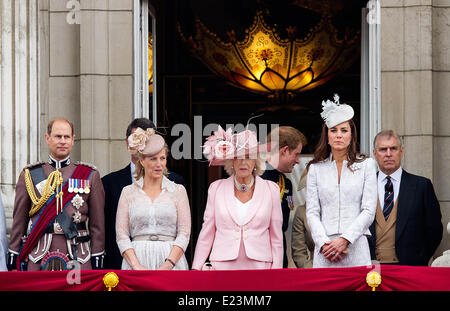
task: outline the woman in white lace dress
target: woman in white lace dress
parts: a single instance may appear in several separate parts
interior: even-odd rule
[[[184,187],[171,181],[164,175],[166,171],[166,160],[168,149],[163,138],[151,129],[144,131],[139,128],[128,139],[129,147],[137,152],[139,156],[139,160],[136,166],[137,181],[123,189],[119,200],[116,221],[116,238],[119,249],[123,257],[122,270],[158,270],[188,270],[188,264],[184,254],[189,241],[191,226],[190,209],[187,194]]]
[[[335,95],[334,102],[330,101],[322,102],[323,108],[321,115],[325,122],[323,126],[320,140],[314,154],[314,158],[308,165],[306,204],[306,216],[315,245],[313,267],[346,267],[370,265],[371,261],[370,252],[366,236],[370,236],[369,227],[374,220],[377,202],[377,190],[376,165],[373,159],[362,156],[357,156],[356,148],[357,140],[356,127],[352,119],[354,114],[352,107],[339,104],[339,97]]]

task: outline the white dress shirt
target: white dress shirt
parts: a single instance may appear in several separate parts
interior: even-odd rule
[[[136,181],[135,176],[136,178],[136,174],[134,174],[134,173],[136,169],[136,167],[134,163],[132,162],[130,162],[130,168],[131,174],[133,181]]]
[[[402,173],[402,167],[398,168],[393,174],[389,175],[393,184],[394,194],[394,205],[397,200],[400,188],[400,184]],[[381,171],[379,171],[378,176],[378,195],[380,203],[381,208],[383,209],[384,203],[385,188],[386,180],[387,175]]]

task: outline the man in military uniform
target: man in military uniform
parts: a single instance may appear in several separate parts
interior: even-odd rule
[[[75,137],[72,123],[65,119],[57,119],[49,122],[45,138],[49,148],[49,162],[40,162],[29,165],[22,170],[17,182],[13,216],[13,221],[7,263],[9,270],[26,270],[30,271],[47,270],[62,270],[75,268],[88,269],[97,269],[102,268],[104,249],[104,192],[99,173],[92,165],[78,162],[73,164],[70,157]],[[31,219],[31,228],[27,236],[27,228]]]
[[[287,173],[291,173],[295,165],[299,163],[299,157],[303,146],[306,145],[307,141],[305,137],[301,132],[294,128],[289,126],[281,126],[272,130],[267,137],[267,144],[278,139],[278,152],[273,153],[267,160],[265,172],[261,176],[263,179],[270,180],[278,184],[280,191],[280,198],[283,217],[282,228],[283,233],[287,230],[289,223],[289,219],[290,211],[294,209],[292,182],[283,174]],[[286,239],[284,234],[283,235],[283,243],[284,249],[283,268],[287,268],[288,264],[286,250]]]

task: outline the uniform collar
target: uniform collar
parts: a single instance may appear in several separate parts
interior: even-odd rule
[[[68,166],[71,162],[70,155],[66,158],[62,160],[58,160],[54,159],[50,154],[49,157],[48,163],[56,169],[64,168],[64,167]]]
[[[265,172],[273,172],[272,174],[277,176],[281,175],[285,176],[285,174],[272,166],[269,162],[265,162],[266,166]]]

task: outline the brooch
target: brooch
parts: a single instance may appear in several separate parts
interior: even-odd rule
[[[352,172],[356,172],[354,171],[361,169],[361,166],[359,164],[355,163],[353,163],[349,168]]]

